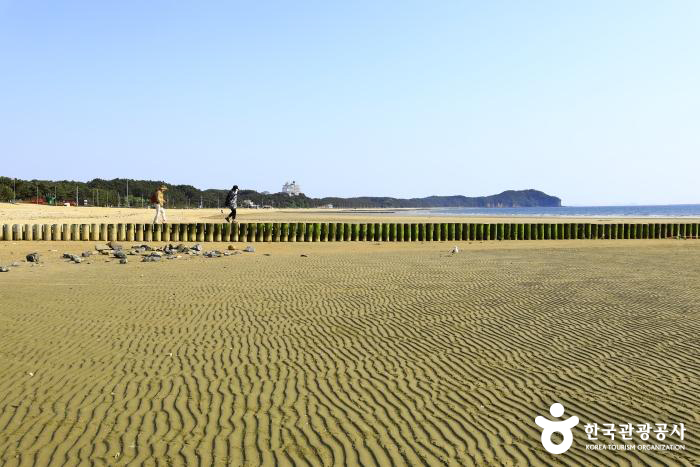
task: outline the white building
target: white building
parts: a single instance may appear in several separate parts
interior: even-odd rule
[[[286,182],[283,186],[282,192],[289,195],[290,196],[298,196],[301,192],[300,186],[295,181],[290,182]]]

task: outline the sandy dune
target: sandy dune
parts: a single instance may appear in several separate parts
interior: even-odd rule
[[[316,209],[238,209],[238,219],[243,222],[309,222],[313,221],[366,222],[509,222],[513,219],[518,222],[576,222],[608,223],[623,222],[628,223],[669,222],[673,219],[654,218],[653,222],[646,218],[612,218],[598,219],[594,218],[518,217],[497,217],[499,209],[494,209],[494,217],[467,217],[430,215],[431,210],[424,210],[427,216],[413,217],[401,214],[404,210],[384,210],[380,209],[364,210]],[[50,223],[150,223],[154,220],[155,210],[146,208],[109,208],[46,206],[27,204],[18,204],[0,203],[0,224]],[[172,223],[207,222],[223,222],[229,210],[209,209],[167,209],[167,220]],[[683,218],[682,222],[692,223],[700,221],[700,219]]]
[[[0,242],[0,265],[37,249],[46,260],[41,267],[23,263],[0,279],[0,464],[142,463],[151,460],[180,465],[261,465],[550,464],[611,465],[623,463],[691,464],[700,461],[698,394],[700,390],[700,364],[697,351],[700,326],[700,242],[671,240],[644,242],[619,240],[590,243],[563,241],[498,244],[462,243],[463,252],[450,257],[447,244],[256,244],[257,253],[217,259],[196,258],[122,265],[94,256],[90,264],[67,264],[58,259],[62,251],[80,252],[88,247],[85,242],[26,243]],[[583,424],[590,422],[686,423],[685,452],[585,452]],[[554,457],[543,450],[533,417],[545,414],[554,400],[583,421],[575,430],[576,443],[566,454]]]

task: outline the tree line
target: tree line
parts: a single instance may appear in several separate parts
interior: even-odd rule
[[[50,204],[62,204],[67,203],[92,206],[119,207],[140,207],[150,205],[150,195],[164,182],[168,187],[167,198],[169,208],[210,208],[223,207],[228,189],[211,189],[201,190],[189,185],[172,185],[160,180],[146,180],[118,179],[106,180],[97,178],[87,182],[71,181],[24,180],[0,176],[0,201],[11,201]],[[422,198],[363,197],[343,198],[337,197],[311,198],[303,194],[291,197],[285,193],[263,193],[248,189],[241,189],[238,196],[239,207],[247,200],[259,206],[269,206],[283,208],[298,208],[321,207],[331,204],[337,208],[419,208],[442,207],[508,207],[561,206],[561,199],[536,190],[508,190],[496,195],[479,197],[451,196],[434,196]]]

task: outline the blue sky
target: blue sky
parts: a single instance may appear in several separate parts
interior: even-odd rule
[[[350,2],[304,1],[300,2],[0,1],[0,175],[46,179],[139,178],[191,184],[201,188],[224,188],[234,183],[247,188],[278,191],[285,180],[296,179],[309,196],[387,195],[405,197],[439,194],[488,195],[507,189],[535,188],[561,197],[567,205],[700,203],[697,180],[700,169],[700,1],[616,1]]]

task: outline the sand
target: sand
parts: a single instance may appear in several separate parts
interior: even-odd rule
[[[181,465],[319,465],[426,464],[433,465],[556,464],[609,465],[629,463],[690,464],[700,462],[699,362],[700,308],[700,240],[583,241],[458,243],[464,251],[456,256],[445,253],[452,244],[256,244],[256,253],[215,259],[197,257],[154,263],[117,264],[100,255],[87,264],[67,264],[58,258],[65,251],[78,253],[94,245],[86,242],[0,242],[0,265],[37,250],[45,260],[39,267],[25,263],[0,276],[0,465],[159,463]],[[587,423],[686,423],[685,451],[636,452],[586,451],[583,425]],[[544,452],[534,419],[557,401],[580,420],[571,450],[557,457]],[[227,245],[205,244],[206,249]]]
[[[673,222],[674,218],[613,218],[507,217],[499,216],[499,210],[494,208],[492,217],[474,216],[448,216],[432,215],[432,210],[424,210],[425,216],[410,216],[408,210],[394,209],[349,210],[345,209],[241,209],[237,213],[239,221],[244,222],[396,222],[408,223],[413,222],[543,222],[642,223],[653,223]],[[83,207],[45,206],[40,205],[0,203],[0,224],[53,223],[150,223],[154,220],[155,210],[147,208],[105,208]],[[210,222],[224,222],[224,218],[230,212],[226,209],[166,209],[167,218],[170,223]],[[681,218],[678,222],[691,223],[700,222],[700,218]]]

